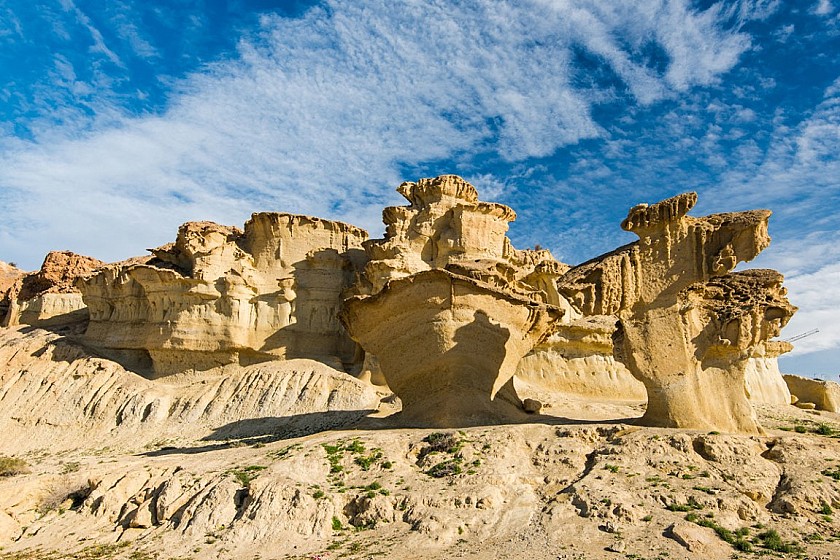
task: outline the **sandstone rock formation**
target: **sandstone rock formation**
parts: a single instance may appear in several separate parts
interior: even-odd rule
[[[88,314],[79,291],[73,286],[77,279],[86,277],[105,264],[99,260],[67,251],[55,251],[47,254],[39,271],[25,275],[17,280],[7,293],[8,307],[3,323],[6,326],[25,324],[36,326],[48,326],[72,323],[85,320]]]
[[[791,393],[780,371],[778,361],[779,356],[792,350],[793,346],[790,342],[775,340],[769,340],[761,344],[757,345],[752,356],[747,364],[745,375],[745,384],[748,398],[750,402],[781,405],[791,404]]]
[[[619,317],[615,354],[646,387],[649,405],[642,421],[650,425],[747,432],[761,431],[746,396],[745,381],[747,363],[758,347],[778,333],[796,309],[786,301],[781,275],[770,270],[728,274],[739,261],[749,261],[770,244],[766,225],[771,212],[764,210],[713,215],[697,219],[686,215],[696,201],[696,193],[687,193],[650,206],[644,204],[631,209],[621,227],[638,235],[640,240],[571,270],[559,281],[560,290],[582,314],[611,314]]]
[[[0,325],[2,325],[11,303],[9,292],[17,280],[26,274],[26,272],[18,268],[13,264],[0,261]]]
[[[364,282],[358,287],[361,294],[346,300],[342,319],[352,337],[377,358],[389,387],[401,398],[405,421],[442,426],[484,421],[498,421],[518,414],[522,406],[510,382],[520,359],[553,330],[563,313],[554,281],[565,269],[545,251],[516,251],[504,233],[516,214],[504,205],[480,202],[475,188],[459,177],[449,175],[402,184],[398,189],[411,205],[385,208],[382,216],[387,228],[384,239],[367,241],[364,245],[370,259],[365,268]]]
[[[352,335],[368,351],[377,356],[388,386],[403,401],[402,418],[409,424],[444,426],[456,426],[479,422],[497,422],[517,417],[522,405],[511,384],[518,362],[551,329],[553,322],[561,316],[559,310],[498,289],[479,281],[437,269],[390,281],[383,290],[373,296],[356,296],[346,301],[342,318]]]
[[[617,318],[613,316],[593,315],[576,319],[558,326],[556,332],[539,345],[521,360],[515,376],[540,390],[583,399],[630,401],[644,401],[648,398],[644,385],[633,376],[622,363],[614,359],[612,336],[616,329]]]
[[[268,212],[254,214],[242,230],[209,222],[191,222],[181,226],[175,243],[152,251],[155,258],[147,264],[120,264],[103,268],[97,275],[76,283],[90,311],[90,323],[84,337],[85,342],[153,377],[190,370],[204,370],[230,363],[246,365],[263,361],[304,357],[318,359],[342,370],[360,366],[363,356],[336,319],[341,293],[353,281],[365,258],[360,244],[368,237],[365,231],[347,224],[303,216]]]
[[[794,375],[784,375],[784,379],[791,394],[796,396],[802,402],[807,402],[816,404],[816,409],[833,412],[840,412],[840,384],[830,381],[815,379]]]

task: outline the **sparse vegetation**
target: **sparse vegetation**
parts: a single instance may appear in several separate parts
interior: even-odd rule
[[[689,497],[686,504],[680,504],[675,502],[669,503],[666,507],[669,511],[680,512],[688,512],[696,510],[702,509],[703,506],[697,502],[693,497]]]
[[[343,529],[343,525],[339,518],[335,516],[333,516],[331,522],[333,531],[340,531]]]
[[[231,469],[228,473],[232,475],[243,487],[248,487],[253,480],[257,477],[259,472],[266,469],[268,467],[256,465],[246,466],[246,467]]]
[[[424,473],[434,478],[440,478],[461,474],[462,470],[461,465],[460,467],[461,460],[457,458],[453,458],[444,461],[433,466]]]
[[[741,528],[734,532],[719,525],[711,518],[707,517],[701,518],[695,513],[689,513],[685,518],[687,521],[695,523],[701,526],[711,528],[723,540],[731,545],[737,550],[743,552],[749,552],[753,550],[752,544],[747,538],[749,532],[749,528]]]
[[[62,466],[61,474],[69,474],[77,472],[80,470],[80,462],[65,462]]]
[[[30,471],[28,464],[25,460],[14,457],[0,456],[0,477],[9,477],[29,473]]]
[[[835,480],[840,481],[840,466],[836,466],[832,468],[825,469],[820,473]]]
[[[797,553],[802,551],[802,547],[795,543],[783,540],[777,531],[773,529],[771,529],[757,535],[755,543],[761,547],[775,552],[790,553]]]

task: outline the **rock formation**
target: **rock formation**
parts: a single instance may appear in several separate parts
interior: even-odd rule
[[[268,212],[254,214],[242,230],[209,222],[191,222],[181,226],[175,243],[152,251],[155,258],[147,264],[120,264],[103,268],[94,276],[76,283],[90,311],[90,323],[84,337],[86,343],[119,358],[136,370],[151,369],[153,377],[190,370],[204,370],[231,363],[245,365],[263,361],[306,357],[320,360],[341,370],[360,366],[363,356],[337,320],[341,292],[351,283],[365,260],[360,244],[368,237],[365,231],[347,224],[303,216]]]
[[[516,376],[539,390],[584,399],[628,401],[644,401],[648,398],[644,385],[632,375],[622,363],[614,358],[612,335],[615,331],[617,319],[613,316],[594,315],[576,319],[558,326],[556,332],[540,344],[520,361]]]
[[[472,422],[497,421],[519,414],[522,406],[510,382],[520,359],[551,332],[563,314],[554,280],[564,269],[545,251],[515,251],[504,233],[516,214],[507,206],[479,201],[475,188],[459,177],[450,175],[403,184],[397,189],[411,205],[385,208],[382,216],[386,226],[385,238],[364,243],[370,260],[365,268],[364,282],[357,288],[362,294],[347,299],[341,317],[351,336],[376,357],[389,387],[402,399],[404,420],[429,425],[459,425]]]
[[[813,379],[795,375],[784,375],[784,379],[791,393],[801,402],[813,403],[816,409],[832,412],[840,412],[840,384],[835,382],[817,379]]]
[[[747,364],[745,380],[747,395],[751,402],[780,405],[786,405],[791,403],[791,393],[779,369],[778,357],[785,353],[790,352],[794,346],[789,342],[777,340],[769,340],[761,344],[757,345],[752,356]]]
[[[0,261],[0,325],[2,325],[10,307],[11,303],[11,298],[10,291],[18,279],[24,276],[26,272],[18,268],[13,264]]]
[[[2,323],[6,326],[25,324],[36,326],[51,326],[72,323],[85,320],[88,314],[79,291],[74,285],[75,281],[91,274],[106,263],[67,251],[55,251],[47,254],[39,271],[20,277],[8,291],[6,296],[8,308]]]
[[[650,206],[644,204],[631,209],[621,227],[637,234],[641,240],[573,269],[559,280],[560,290],[583,314],[609,314],[618,316],[620,327],[616,335],[616,355],[646,386],[649,405],[642,421],[650,425],[746,432],[761,431],[746,396],[745,381],[747,363],[758,347],[777,334],[796,309],[786,301],[781,275],[770,270],[729,274],[739,261],[749,261],[770,244],[766,225],[771,212],[765,210],[720,214],[697,218],[685,215],[696,202],[696,193],[687,193]]]
[[[652,425],[758,432],[749,402],[784,403],[791,399],[774,360],[789,347],[772,339],[795,310],[786,300],[781,277],[770,270],[731,274],[737,262],[751,260],[769,244],[766,209],[694,218],[686,215],[697,200],[694,192],[631,209],[621,227],[638,235],[640,240],[571,269],[542,249],[516,250],[505,234],[516,213],[505,205],[479,201],[476,189],[458,176],[446,175],[403,184],[397,189],[410,203],[384,209],[385,238],[369,240],[364,230],[339,222],[281,213],[255,213],[242,230],[209,222],[189,222],[180,228],[175,242],[151,251],[151,255],[109,265],[67,252],[49,253],[40,271],[19,278],[5,291],[6,325],[74,326],[62,331],[91,349],[149,378],[300,358],[313,359],[393,390],[403,403],[402,419],[412,423],[445,426],[521,418],[522,404],[511,380],[515,374],[532,389],[587,398],[649,402],[643,421]],[[19,272],[3,269],[4,283]]]

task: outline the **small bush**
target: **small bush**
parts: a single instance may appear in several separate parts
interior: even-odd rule
[[[813,431],[819,435],[830,436],[833,434],[833,429],[828,424],[822,423],[817,426],[818,427]]]
[[[435,478],[442,478],[446,476],[451,476],[461,474],[462,470],[460,464],[460,460],[456,459],[452,459],[441,462],[435,465],[424,473]]]
[[[247,487],[257,477],[259,472],[268,468],[264,466],[253,465],[249,466],[230,470],[229,472],[242,486]]]
[[[821,475],[822,474],[835,480],[840,481],[840,466],[837,466],[832,469],[831,468],[821,471]]]
[[[340,519],[333,515],[332,520],[332,530],[335,531],[341,531],[343,528],[343,526],[340,520]]]
[[[756,536],[757,544],[763,548],[776,552],[789,553],[794,553],[801,552],[801,547],[792,542],[787,542],[783,540],[776,530],[771,529]]]
[[[352,442],[345,447],[345,450],[355,454],[360,454],[365,451],[365,447],[363,443],[358,439],[354,439]]]
[[[459,451],[462,445],[461,441],[456,437],[455,433],[433,433],[422,440],[430,445],[425,451],[425,455],[434,452],[444,452],[453,454]]]
[[[702,509],[703,506],[696,502],[696,501],[693,497],[689,497],[686,504],[679,504],[675,502],[670,504],[666,507],[669,511],[682,512],[688,512],[700,509]]]
[[[0,476],[5,477],[9,477],[29,473],[28,463],[24,460],[19,458],[13,457],[0,456]]]

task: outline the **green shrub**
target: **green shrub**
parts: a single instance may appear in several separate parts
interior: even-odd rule
[[[435,465],[424,473],[435,478],[442,478],[446,476],[451,476],[459,474],[462,472],[460,464],[461,460],[454,458],[442,462]]]

